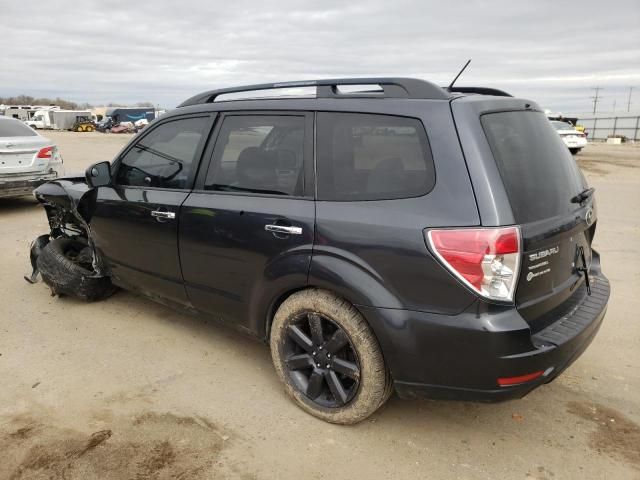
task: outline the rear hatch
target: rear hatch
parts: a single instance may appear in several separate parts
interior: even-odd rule
[[[591,247],[597,218],[594,199],[580,170],[569,152],[542,112],[530,110],[488,112],[479,117],[492,153],[511,207],[515,224],[520,225],[523,249],[520,272],[515,298],[518,310],[529,323],[534,333],[561,317],[586,295],[585,274],[580,268],[590,266],[592,261]]]

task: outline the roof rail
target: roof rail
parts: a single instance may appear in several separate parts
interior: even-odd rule
[[[423,80],[411,78],[342,78],[340,79],[328,79],[271,83],[225,88],[204,92],[194,96],[183,102],[179,107],[208,103],[212,103],[219,95],[244,92],[302,87],[316,87],[316,98],[360,98],[364,97],[381,98],[441,99],[445,100],[450,98],[449,92],[433,83]],[[343,85],[379,85],[383,91],[373,91],[340,93],[338,87]]]
[[[455,86],[450,88],[446,88],[449,92],[456,93],[465,93],[486,95],[497,96],[501,96],[512,97],[512,95],[502,90],[493,88],[485,87],[457,87]]]

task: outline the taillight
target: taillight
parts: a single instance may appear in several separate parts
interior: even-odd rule
[[[449,270],[466,285],[482,296],[491,300],[512,301],[517,282],[520,264],[520,233],[518,227],[500,227],[498,228],[439,229],[429,230],[427,234],[429,246],[443,264]]]
[[[51,159],[53,155],[55,147],[52,146],[41,148],[37,155],[37,158],[46,159]]]

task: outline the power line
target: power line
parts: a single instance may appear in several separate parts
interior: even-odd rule
[[[600,90],[602,90],[602,88],[600,87],[593,87],[592,90],[595,90],[595,96],[591,97],[589,97],[593,99],[593,114],[595,114],[597,109],[597,104],[600,99],[599,94]]]

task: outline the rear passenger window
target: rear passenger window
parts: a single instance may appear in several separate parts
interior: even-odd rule
[[[434,167],[425,131],[421,122],[416,119],[384,115],[320,112],[317,117],[317,155],[318,199],[323,200],[334,200],[343,201],[397,199],[424,195],[433,188],[435,181]]]
[[[205,189],[218,191],[241,192],[284,195],[302,195],[303,187],[303,166],[305,117],[301,116],[267,116],[255,115],[249,116],[233,115],[225,118],[221,127],[205,182]]]

